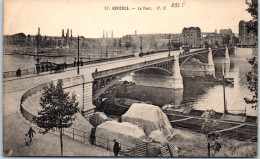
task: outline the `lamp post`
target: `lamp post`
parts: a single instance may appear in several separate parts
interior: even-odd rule
[[[78,54],[77,67],[77,73],[79,76],[79,35],[78,37]]]
[[[37,42],[36,46],[37,45],[36,49],[37,47],[36,54],[36,65],[35,63],[36,67],[36,73],[38,74],[40,71],[40,63],[39,65],[40,59],[38,55],[39,51],[39,39],[40,35],[39,32],[36,36],[36,44]]]
[[[167,39],[169,39],[169,44],[168,48],[169,52],[168,56],[170,56],[170,52],[171,46],[170,44],[171,34],[168,34],[168,37],[166,33],[163,37]]]

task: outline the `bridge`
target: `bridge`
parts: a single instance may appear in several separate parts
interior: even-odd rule
[[[45,83],[59,79],[63,79],[64,82],[67,89],[76,94],[79,101],[79,104],[83,112],[92,113],[95,107],[92,102],[95,100],[110,87],[115,83],[127,75],[132,74],[137,74],[144,71],[164,75],[168,79],[168,83],[162,87],[171,88],[176,88],[178,89],[183,88],[182,77],[182,72],[185,72],[187,67],[194,64],[194,60],[198,62],[200,66],[204,66],[202,71],[206,74],[211,75],[214,73],[214,64],[213,57],[220,57],[224,58],[226,63],[230,62],[229,53],[233,49],[229,48],[221,48],[217,49],[193,49],[188,53],[184,53],[181,49],[177,51],[172,51],[169,57],[168,52],[164,52],[141,57],[133,57],[126,59],[119,60],[111,62],[106,62],[80,67],[80,75],[76,76],[76,68],[72,68],[58,74],[46,74],[46,75],[30,77],[34,79],[30,86],[36,86],[26,92],[23,96],[21,102],[21,109],[28,117],[28,112],[23,105],[31,102],[26,102],[27,99],[32,99],[28,96],[32,96],[43,89]],[[200,72],[202,67],[196,67]],[[17,84],[22,83],[19,80]],[[31,115],[28,120],[32,119]]]

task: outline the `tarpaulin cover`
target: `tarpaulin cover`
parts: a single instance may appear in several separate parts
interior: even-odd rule
[[[167,145],[168,141],[166,138],[165,134],[163,134],[160,130],[156,130],[152,132],[151,132],[149,136],[149,137],[153,139],[153,142],[161,144],[163,146]]]
[[[104,114],[106,113],[101,112],[97,112],[93,114],[90,118],[90,123],[94,126],[96,127],[98,125],[110,119]]]
[[[96,131],[96,144],[99,145],[113,149],[114,144],[113,140],[116,139],[117,142],[119,142],[121,149],[122,150],[130,149],[133,148],[138,140],[142,140],[146,137],[144,131],[136,125],[129,123],[125,122],[121,123],[119,123],[115,121],[106,121],[101,124],[97,126]]]
[[[75,138],[81,136],[83,136],[85,131],[85,135],[86,140],[89,140],[89,136],[91,135],[89,135],[91,132],[91,128],[93,128],[93,127],[81,114],[77,113],[76,116],[75,120],[73,122],[72,126],[69,128],[68,129],[70,132],[74,127],[74,134]]]
[[[124,122],[128,122],[139,125],[141,124],[143,128],[146,135],[148,136],[151,132],[155,130],[159,130],[165,134],[166,135],[174,136],[173,135],[173,129],[170,123],[168,118],[164,112],[157,106],[152,105],[148,104],[140,103],[134,103],[124,115],[122,115],[122,121]]]

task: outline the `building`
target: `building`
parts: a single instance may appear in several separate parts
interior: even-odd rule
[[[189,28],[183,28],[182,33],[182,43],[186,46],[193,47],[197,47],[201,45],[201,41],[200,43],[201,37],[201,29],[198,27],[191,27]]]
[[[220,34],[228,35],[232,36],[233,34],[231,29],[230,28],[228,29],[220,29]]]
[[[213,34],[209,34],[205,37],[205,41],[210,45],[223,45],[224,41],[224,39],[225,35],[223,34],[211,33]]]
[[[253,32],[253,31],[248,32],[247,29],[247,27],[246,26],[248,22],[246,22],[243,20],[239,22],[239,44],[242,45],[256,45],[257,41],[257,37]]]

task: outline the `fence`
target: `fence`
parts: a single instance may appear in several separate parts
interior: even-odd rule
[[[51,82],[47,82],[49,83],[45,83],[32,88],[25,92],[21,98],[20,103],[20,108],[21,112],[26,119],[32,122],[34,122],[33,120],[35,115],[32,114],[27,111],[23,106],[24,105],[22,105],[25,100],[30,96],[36,93],[41,91],[46,87],[48,87]],[[63,79],[61,79],[64,83],[67,82],[69,82],[77,80],[83,78],[83,75],[78,76],[72,77],[71,77]],[[54,82],[58,81],[60,79],[53,81]]]
[[[86,132],[75,128],[69,127],[71,128],[63,128],[63,134],[72,138],[73,139],[80,141],[83,143],[85,143],[90,142],[91,144],[90,137],[91,133]],[[113,151],[113,149],[114,141],[112,140],[107,139],[103,137],[97,136],[95,136],[95,140],[93,140],[94,145],[96,145],[103,148],[107,149],[109,151]],[[120,144],[120,148],[124,150],[129,150],[133,149],[133,147],[126,144],[118,143]],[[99,142],[98,144],[97,140],[98,138],[104,141],[105,142]],[[55,128],[52,130],[59,131],[60,131],[59,129]],[[102,144],[105,143],[107,144]]]
[[[130,65],[119,67],[108,70],[101,71],[93,73],[92,72],[92,77],[97,78],[101,78],[103,76],[107,76],[120,73],[128,71],[135,69],[137,69],[141,67],[157,64],[163,62],[169,61],[175,58],[173,57],[164,57],[166,58],[157,59],[149,61],[146,61],[141,63]]]
[[[35,68],[29,68],[27,69],[22,69],[21,71],[21,75],[36,74],[36,72]],[[10,71],[6,72],[3,72],[3,78],[8,78],[17,76],[16,71]]]
[[[99,63],[103,62],[112,61],[123,59],[130,58],[130,57],[134,57],[134,55],[127,55],[125,56],[121,56],[110,58],[96,59],[98,60],[87,61],[83,62],[83,65],[87,65]],[[21,71],[21,75],[37,74],[36,73],[36,69],[34,68],[30,68],[26,69],[22,69]],[[7,72],[3,72],[3,78],[17,77],[15,76],[17,76],[16,71],[9,71]],[[69,63],[71,64],[67,64],[67,68],[76,67],[77,65],[78,64],[74,65],[74,63]],[[46,70],[45,68],[44,70]]]

